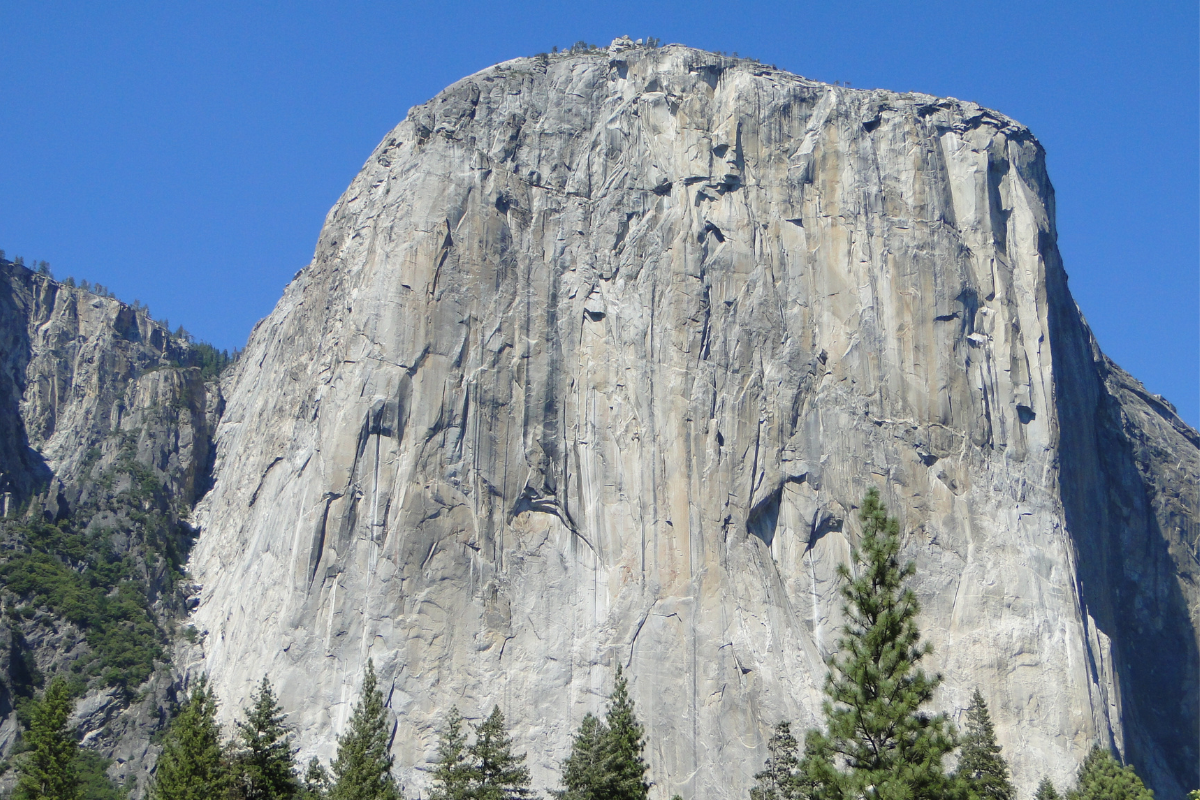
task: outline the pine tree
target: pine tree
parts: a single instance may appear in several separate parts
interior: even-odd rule
[[[637,719],[633,703],[628,692],[628,683],[619,665],[604,722],[589,714],[584,719],[573,741],[572,752],[563,763],[563,790],[551,793],[563,800],[646,800],[650,786],[645,779],[647,767],[642,755],[644,746],[643,729]]]
[[[615,800],[645,800],[649,794],[649,785],[645,778],[648,767],[642,755],[644,747],[643,728],[637,720],[633,702],[628,693],[628,682],[618,664],[614,685],[605,721],[607,729],[603,748],[604,766],[608,780],[605,797]]]
[[[471,800],[471,789],[476,773],[468,759],[467,737],[463,727],[463,718],[455,706],[450,712],[446,729],[441,736],[438,748],[438,758],[433,773],[433,785],[429,800]]]
[[[524,766],[525,754],[516,755],[512,749],[513,741],[506,731],[502,712],[496,705],[488,718],[475,728],[476,740],[468,749],[472,783],[469,795],[474,800],[508,800],[533,797],[529,787],[530,777],[528,768]]]
[[[333,784],[328,794],[330,800],[398,800],[401,796],[391,772],[393,759],[389,752],[389,726],[383,697],[377,686],[377,680],[372,660],[368,660],[361,697],[352,714],[349,730],[338,739],[337,755],[332,765]]]
[[[329,785],[329,775],[316,756],[310,759],[304,775],[299,795],[304,800],[324,800],[328,793]]]
[[[1121,765],[1108,750],[1096,746],[1088,756],[1080,769],[1076,789],[1068,793],[1067,800],[1153,800],[1153,793],[1147,789],[1132,767]]]
[[[189,698],[170,725],[164,748],[157,762],[150,794],[155,800],[215,800],[228,788],[229,776],[224,762],[219,730],[216,720],[216,700],[205,676],[200,676]]]
[[[608,727],[590,712],[584,718],[577,733],[573,739],[571,752],[562,764],[564,790],[551,792],[560,800],[603,800],[599,790],[605,785],[604,774],[604,746],[608,733]]]
[[[768,757],[763,770],[755,775],[756,785],[750,792],[751,800],[795,800],[797,789],[796,785],[800,762],[798,755],[798,743],[790,730],[790,724],[785,721],[778,723],[771,738],[768,742]]]
[[[917,664],[931,649],[921,645],[916,619],[919,609],[914,593],[902,585],[915,571],[914,563],[900,564],[899,521],[889,517],[874,488],[869,491],[859,514],[864,526],[861,547],[851,554],[862,566],[856,578],[842,565],[845,624],[824,690],[829,698],[823,707],[828,732],[810,731],[806,739],[805,778],[818,788],[817,796],[860,798],[941,798],[955,795],[955,782],[944,774],[942,759],[956,746],[955,735],[944,714],[930,716],[919,709],[930,701],[942,676],[927,676]]]
[[[292,746],[292,736],[268,678],[264,676],[249,709],[245,710],[245,720],[238,723],[238,735],[234,757],[236,776],[234,782],[238,796],[247,800],[288,800],[297,796],[300,787],[295,772],[295,750]]]
[[[985,701],[977,687],[967,711],[968,718],[966,735],[962,738],[962,747],[957,773],[981,800],[1015,800],[1015,790],[1009,778],[1009,768],[996,741],[994,727]]]
[[[75,765],[78,754],[78,746],[74,737],[67,727],[67,722],[74,705],[66,681],[56,677],[45,691],[42,698],[33,706],[30,726],[23,739],[29,748],[18,763],[19,778],[13,795],[14,800],[75,800],[82,796]]]
[[[1061,800],[1061,797],[1048,777],[1043,777],[1037,788],[1034,800]]]

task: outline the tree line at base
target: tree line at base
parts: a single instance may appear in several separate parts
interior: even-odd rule
[[[984,698],[977,688],[968,709],[966,734],[961,737],[945,715],[924,712],[943,676],[926,674],[918,664],[932,649],[920,643],[915,594],[903,586],[916,567],[899,561],[899,525],[871,489],[860,512],[864,535],[851,557],[860,565],[857,576],[840,565],[846,622],[826,681],[825,730],[808,730],[802,749],[787,722],[778,723],[768,743],[768,758],[750,793],[751,800],[1015,800],[1016,795]],[[169,727],[149,792],[153,800],[400,800],[390,749],[391,729],[372,663],[368,661],[360,699],[328,769],[315,758],[300,772],[292,735],[269,680],[265,676],[229,742],[222,741],[216,718],[216,697],[202,676]],[[627,681],[618,666],[605,717],[585,716],[562,765],[562,788],[549,793],[557,800],[647,800],[650,790],[643,729],[636,716]],[[535,796],[523,754],[516,753],[499,706],[477,725],[470,725],[452,708],[439,741],[430,800],[524,800]],[[83,800],[78,771],[79,748],[67,726],[72,704],[65,682],[56,679],[33,710],[14,800]],[[1087,758],[1065,800],[1153,800],[1132,767],[1121,765],[1107,749],[1095,748]],[[1064,800],[1049,780],[1043,777],[1034,800]],[[948,772],[942,762],[957,750],[957,767]],[[1200,800],[1200,790],[1190,793],[1190,800]]]

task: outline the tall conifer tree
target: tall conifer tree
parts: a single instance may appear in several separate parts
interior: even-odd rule
[[[353,711],[349,728],[338,740],[337,756],[332,764],[332,786],[328,794],[330,800],[399,800],[401,796],[391,771],[393,759],[389,751],[390,728],[382,694],[377,687],[377,679],[372,660],[368,660],[361,696]]]
[[[789,723],[785,721],[777,724],[773,734],[768,743],[768,757],[763,770],[755,775],[756,785],[750,791],[751,800],[794,800],[797,796],[797,784],[800,761],[798,755],[798,742],[792,734]]]
[[[994,725],[991,720],[987,705],[980,691],[976,688],[967,712],[967,731],[962,740],[962,746],[957,773],[981,800],[1014,800],[1016,792],[1009,778],[1009,768],[1001,753],[1001,748],[996,742]]]
[[[78,747],[73,734],[67,727],[67,722],[74,705],[66,681],[56,677],[33,708],[30,727],[23,738],[28,749],[18,762],[18,780],[13,796],[14,800],[76,800],[82,796],[75,765],[78,754]]]
[[[608,730],[605,740],[603,752],[610,783],[608,796],[614,800],[645,800],[649,794],[649,783],[645,780],[648,767],[643,757],[644,744],[643,729],[636,716],[634,705],[628,691],[628,682],[618,664],[614,685],[605,722]]]
[[[507,734],[503,714],[496,705],[488,718],[475,728],[475,740],[468,749],[471,786],[469,797],[475,800],[518,800],[531,797],[529,769],[524,766],[525,754],[514,754],[512,737]]]
[[[644,747],[643,729],[637,718],[633,702],[629,695],[627,679],[619,665],[604,722],[587,715],[573,741],[572,752],[563,763],[563,790],[552,793],[563,800],[646,800],[650,791],[646,776],[648,768],[642,755]]]
[[[292,745],[292,736],[268,678],[264,676],[253,698],[251,707],[245,711],[245,719],[237,724],[238,734],[234,757],[236,794],[246,800],[289,800],[297,796],[301,786],[295,772],[295,749]]]
[[[188,699],[169,727],[164,748],[158,759],[151,788],[151,797],[155,800],[213,800],[222,796],[229,783],[216,717],[216,700],[205,676],[200,676]]]
[[[825,687],[828,698],[823,707],[828,732],[810,731],[806,739],[805,778],[818,788],[814,796],[825,798],[864,798],[868,800],[903,798],[935,800],[956,795],[955,782],[946,776],[941,760],[956,746],[955,735],[945,715],[929,715],[920,709],[930,701],[942,676],[928,676],[917,664],[931,649],[921,645],[916,619],[919,609],[914,593],[903,584],[916,570],[912,562],[901,564],[898,520],[889,516],[874,487],[867,493],[860,515],[864,529],[860,546],[852,554],[860,566],[856,577],[842,564],[845,624]]]
[[[603,800],[602,789],[605,785],[605,769],[604,746],[608,732],[607,726],[590,712],[584,718],[573,740],[571,752],[562,764],[564,789],[551,793],[560,800]]]
[[[475,780],[476,772],[468,758],[468,744],[462,716],[455,706],[450,712],[445,731],[441,735],[438,748],[438,759],[433,772],[433,786],[429,800],[472,800],[471,788]]]

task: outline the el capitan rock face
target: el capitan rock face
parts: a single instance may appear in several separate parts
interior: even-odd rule
[[[477,718],[499,702],[529,757],[537,787],[557,786],[557,766],[583,713],[600,710],[617,663],[626,667],[647,732],[656,797],[744,798],[776,720],[817,724],[825,666],[840,625],[837,571],[858,536],[857,502],[874,485],[902,521],[934,667],[947,675],[939,705],[960,711],[981,687],[1020,787],[1028,794],[1044,774],[1064,786],[1092,744],[1113,741],[1167,799],[1197,783],[1196,433],[1100,354],[1069,294],[1055,242],[1053,195],[1040,146],[1023,125],[969,102],[824,85],[758,64],[675,46],[654,50],[619,41],[606,51],[509,61],[460,81],[412,112],[380,145],[328,217],[314,258],[255,332],[226,389],[214,485],[195,516],[202,531],[189,567],[204,590],[193,620],[202,631],[205,664],[229,716],[267,672],[298,729],[304,755],[330,756],[372,657],[398,723],[393,750],[406,788],[425,786],[439,728],[451,704]]]

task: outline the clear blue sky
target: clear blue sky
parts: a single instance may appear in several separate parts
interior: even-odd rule
[[[1198,177],[1200,170],[1200,56],[1197,3],[969,2],[619,2],[69,3],[0,1],[0,247],[27,260],[48,260],[57,275],[95,280],[221,347],[242,346],[254,322],[269,313],[289,278],[310,259],[324,215],[386,132],[416,105],[459,78],[498,61],[584,40],[604,44],[622,33],[749,55],[815,79],[958,97],[996,108],[1030,126],[1045,146],[1057,196],[1060,243],[1074,294],[1106,351],[1154,391],[1166,395],[1193,426],[1200,422],[1200,285]]]

